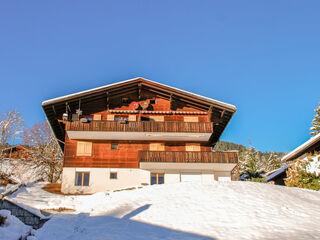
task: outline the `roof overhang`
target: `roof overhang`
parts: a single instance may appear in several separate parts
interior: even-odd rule
[[[211,135],[211,133],[186,133],[180,132],[176,133],[168,132],[126,132],[94,131],[67,131],[68,137],[74,140],[84,140],[82,139],[91,140],[124,140],[129,141],[133,140],[138,141],[179,141],[181,141],[208,142]]]
[[[292,151],[287,154],[283,157],[282,157],[281,161],[288,161],[293,160],[301,156],[306,153],[313,151],[316,149],[320,148],[320,133],[315,136],[311,138],[307,141]]]

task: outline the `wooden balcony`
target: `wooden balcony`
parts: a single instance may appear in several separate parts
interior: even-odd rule
[[[177,163],[238,163],[238,152],[213,152],[195,151],[191,152],[187,151],[139,151],[138,158],[140,162],[154,162]]]
[[[93,121],[86,123],[82,123],[79,121],[75,121],[71,122],[66,122],[66,131],[98,131],[121,132],[168,132],[175,133],[173,132],[190,133],[213,133],[213,122],[149,122],[145,121],[133,122],[108,121]]]

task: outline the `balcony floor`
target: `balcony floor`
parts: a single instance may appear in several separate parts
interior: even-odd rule
[[[179,132],[132,132],[98,131],[72,131],[67,131],[69,139],[80,140],[134,140],[141,141],[139,140],[150,141],[185,141],[206,142],[210,140],[211,133],[193,133],[187,132],[189,133]]]

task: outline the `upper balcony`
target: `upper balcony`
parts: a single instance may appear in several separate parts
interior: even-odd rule
[[[127,121],[100,121],[94,120],[87,123],[83,123],[79,121],[66,122],[66,129],[69,139],[84,139],[107,140],[145,140],[154,141],[152,140],[161,141],[195,141],[203,142],[208,141],[213,131],[213,122],[164,122],[142,121],[133,122]]]

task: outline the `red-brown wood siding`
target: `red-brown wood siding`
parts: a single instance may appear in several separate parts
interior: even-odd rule
[[[64,162],[64,167],[94,167],[117,168],[139,168],[138,151],[148,151],[151,142],[133,141],[93,141],[92,150],[92,157],[84,156],[76,156],[77,145],[77,141],[71,140],[66,137],[65,151]],[[165,147],[164,151],[185,151],[185,142],[164,142]],[[202,144],[199,151],[211,151],[211,147],[203,145]],[[111,150],[111,143],[118,143],[118,150]],[[156,140],[154,143],[158,143]]]

